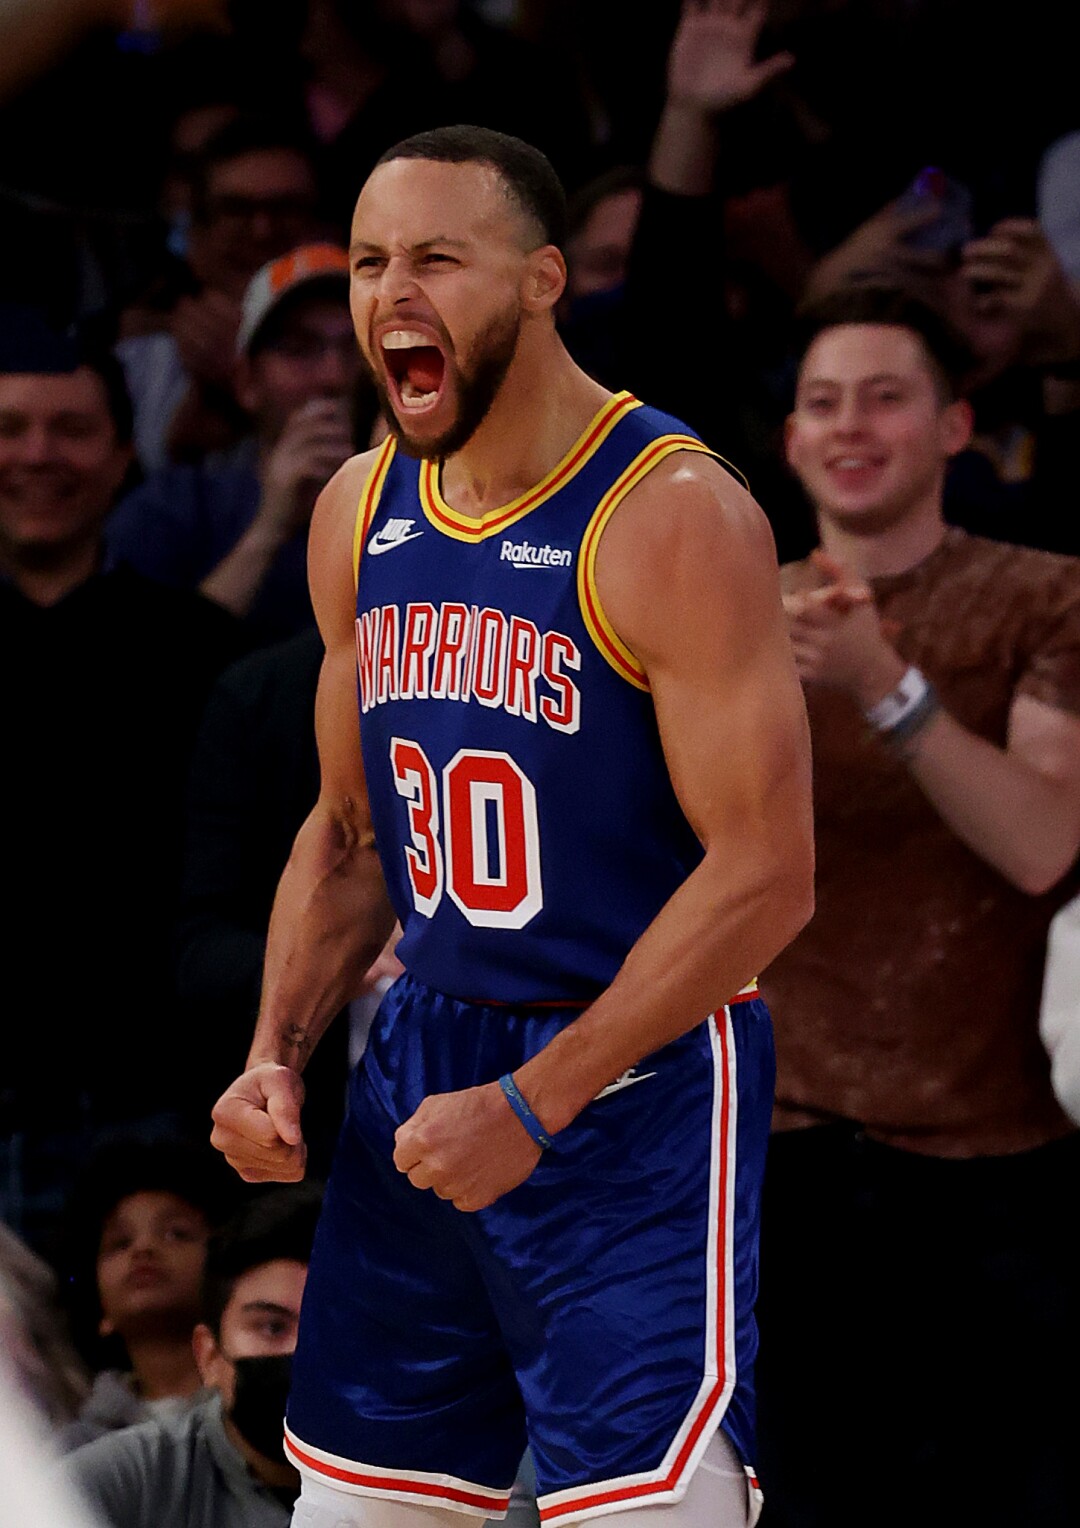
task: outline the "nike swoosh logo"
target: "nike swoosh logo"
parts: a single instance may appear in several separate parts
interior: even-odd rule
[[[367,551],[372,555],[378,555],[423,535],[423,531],[418,530],[390,540],[381,540],[378,533],[368,542]]]
[[[657,1075],[655,1071],[643,1074],[638,1074],[631,1068],[606,1087],[596,1096],[596,1101],[609,1095]]]

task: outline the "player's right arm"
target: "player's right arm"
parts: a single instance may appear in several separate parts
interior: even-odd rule
[[[325,650],[317,692],[315,721],[320,771],[320,792],[316,805],[300,829],[278,887],[269,925],[260,1011],[246,1069],[214,1105],[212,1141],[246,1181],[295,1180],[304,1176],[305,1154],[300,1126],[303,1069],[330,1020],[361,990],[365,976],[391,934],[395,922],[376,852],[360,752],[354,641],[355,597],[352,573],[352,543],[357,507],[375,455],[371,452],[347,462],[321,492],[312,520],[309,544],[309,578],[313,603]]]

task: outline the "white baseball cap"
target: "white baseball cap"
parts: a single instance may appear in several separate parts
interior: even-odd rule
[[[237,351],[243,353],[249,351],[256,336],[270,315],[284,299],[311,282],[342,279],[346,293],[350,267],[347,249],[329,242],[316,242],[302,245],[267,263],[252,278],[244,294],[241,319],[237,336]]]

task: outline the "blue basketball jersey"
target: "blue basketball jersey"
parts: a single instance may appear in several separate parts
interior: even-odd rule
[[[702,849],[671,788],[645,672],[611,626],[597,595],[594,564],[603,529],[625,495],[670,453],[709,450],[682,424],[621,392],[607,401],[563,460],[527,494],[477,520],[454,511],[441,496],[438,463],[406,458],[389,437],[376,460],[359,508],[354,546],[357,584],[356,632],[362,748],[375,834],[389,893],[404,932],[398,953],[409,971],[428,986],[460,998],[511,1003],[588,1002],[612,981],[630,947],[701,859]]]

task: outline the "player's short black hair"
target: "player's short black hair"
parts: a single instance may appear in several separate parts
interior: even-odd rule
[[[540,236],[538,244],[552,244],[562,248],[566,238],[567,210],[565,190],[551,163],[541,151],[520,138],[484,127],[471,125],[454,125],[440,127],[410,136],[385,151],[376,162],[375,168],[399,159],[420,159],[452,164],[477,163],[489,165],[497,171],[510,198],[535,226]]]
[[[252,1269],[277,1260],[289,1260],[308,1264],[323,1197],[323,1186],[311,1179],[299,1183],[279,1185],[263,1190],[238,1208],[210,1239],[203,1286],[203,1320],[219,1338],[222,1316],[239,1279]]]
[[[963,339],[938,311],[902,288],[882,285],[852,285],[838,288],[800,306],[796,313],[796,352],[800,365],[815,339],[826,330],[845,325],[879,325],[906,329],[918,337],[928,357],[943,401],[953,401],[960,396],[973,363],[972,354]]]

